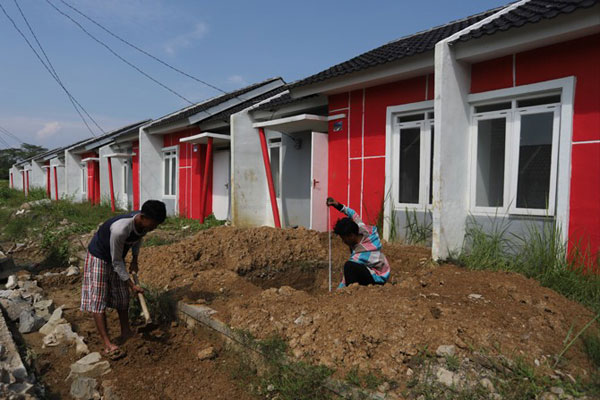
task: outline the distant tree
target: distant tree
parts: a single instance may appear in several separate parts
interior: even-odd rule
[[[9,179],[9,170],[16,162],[27,159],[47,151],[45,147],[25,143],[19,148],[0,149],[0,179]]]

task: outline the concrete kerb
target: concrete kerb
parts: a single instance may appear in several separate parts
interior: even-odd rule
[[[238,349],[249,351],[254,355],[263,356],[261,352],[255,344],[249,342],[242,334],[221,321],[214,316],[217,312],[209,307],[199,304],[189,304],[182,301],[178,302],[177,313],[178,319],[190,329],[199,324],[203,325],[215,331],[223,336],[227,343],[235,345]],[[340,397],[351,400],[385,400],[386,396],[378,393],[374,393],[364,390],[356,388],[340,380],[329,378],[325,383],[326,388]]]
[[[6,348],[3,358],[0,358],[0,368],[3,368],[7,370],[19,381],[24,381],[28,378],[28,374],[19,354],[19,352],[14,341],[3,314],[1,307],[0,308],[0,341]]]

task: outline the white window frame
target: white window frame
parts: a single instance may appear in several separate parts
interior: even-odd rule
[[[128,186],[129,168],[129,164],[128,160],[123,160],[122,171],[122,189],[124,194],[128,196]]]
[[[83,163],[85,164],[81,164],[81,176],[80,185],[82,193],[83,194],[87,194],[88,173],[87,168],[87,163]]]
[[[163,198],[170,199],[176,199],[178,191],[178,181],[179,177],[178,174],[179,170],[178,153],[178,146],[170,146],[162,149],[162,189],[161,189]],[[175,193],[165,193],[165,182],[166,178],[165,173],[165,164],[167,160],[169,160],[169,180],[172,175],[172,164],[170,160],[174,158],[176,160],[175,165],[176,172],[175,175]],[[169,188],[172,188],[172,183],[173,182],[169,181]]]
[[[392,146],[393,150],[392,183],[391,187],[393,202],[393,207],[397,210],[403,210],[408,209],[420,211],[424,211],[433,207],[429,201],[431,161],[431,132],[434,127],[434,119],[427,118],[429,113],[433,113],[433,108],[425,108],[427,109],[416,110],[393,114],[393,123]],[[416,127],[420,128],[419,190],[419,199],[418,203],[400,203],[399,196],[400,179],[399,175],[400,157],[400,130],[414,128]],[[424,120],[406,122],[398,122],[399,117],[414,115],[417,114],[424,114]]]
[[[279,148],[279,176],[278,180],[279,188],[279,196],[276,197],[279,203],[281,201],[283,189],[282,184],[282,180],[283,154],[282,137],[276,136],[272,136],[274,137],[269,138],[268,144],[269,156],[269,163],[271,160],[271,148]],[[276,142],[271,142],[270,139],[281,139]]]
[[[469,179],[470,186],[469,191],[470,210],[472,214],[481,215],[548,216],[556,216],[558,172],[558,149],[565,145],[561,141],[561,112],[562,106],[570,101],[568,90],[556,90],[556,87],[536,84],[542,91],[530,93],[521,90],[509,97],[487,98],[481,102],[471,101],[471,109]],[[549,111],[554,112],[549,194],[547,208],[542,209],[532,208],[519,208],[516,204],[518,181],[518,170],[520,139],[520,121],[522,115],[543,113]],[[505,145],[505,152],[503,205],[499,207],[481,207],[476,205],[478,120],[496,119],[502,117],[506,118]],[[561,102],[519,108],[517,102],[521,100],[557,95],[561,95]],[[476,113],[475,107],[490,104],[499,103],[511,101],[511,109]],[[569,145],[571,138],[571,131],[569,128],[568,135]]]

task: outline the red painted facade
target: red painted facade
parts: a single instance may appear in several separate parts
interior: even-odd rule
[[[132,157],[132,170],[133,192],[133,210],[140,210],[140,192],[139,169],[139,141],[132,142],[132,151],[134,155]]]
[[[433,74],[329,96],[329,115],[346,114],[344,119],[329,122],[329,189],[329,195],[359,212],[366,223],[375,224],[382,210],[385,196],[385,169],[386,117],[387,107],[429,100],[433,100],[434,84]],[[331,219],[333,223],[342,215],[333,209]],[[338,126],[341,120],[342,126]]]
[[[164,136],[164,147],[178,146],[178,182],[177,203],[180,216],[193,219],[201,219],[212,213],[212,163],[208,173],[208,190],[204,213],[200,210],[201,204],[201,199],[202,179],[204,175],[206,152],[206,145],[184,143],[180,143],[180,139],[201,133],[197,127],[188,129],[169,134]]]
[[[517,54],[510,56],[472,65],[471,92],[479,92],[508,87],[522,85],[546,81],[575,75],[576,79],[573,125],[569,228],[569,239],[571,248],[576,244],[596,256],[600,245],[600,167],[600,101],[600,33],[590,36]]]
[[[87,198],[90,203],[95,204],[100,204],[100,170],[98,161],[87,161]],[[81,155],[81,159],[90,158],[98,158],[98,154],[94,152],[88,152]]]

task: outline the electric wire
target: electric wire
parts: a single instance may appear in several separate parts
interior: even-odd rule
[[[0,143],[1,141],[4,145],[6,149],[9,149],[13,146],[10,146],[8,142],[0,135]]]
[[[14,2],[35,41],[36,42],[54,75],[55,79],[62,85],[64,85],[43,47],[37,37],[24,13],[19,5],[17,0],[14,0]],[[77,107],[78,105],[81,109],[94,124],[102,133],[106,133],[104,129],[95,121],[83,106],[68,92],[67,93],[70,101],[75,109],[78,113],[84,123],[88,128],[92,134],[94,134],[91,130],[85,119],[81,114]]]
[[[22,140],[15,135],[7,129],[1,126],[0,127],[0,132],[2,132],[11,137],[15,140],[21,143],[21,144],[25,144]]]
[[[56,79],[52,72],[40,56],[31,43],[25,35],[17,25],[13,18],[10,16],[2,4],[0,2],[0,8],[9,21],[11,22],[13,26],[26,42],[30,48],[34,53],[40,62],[48,72],[65,92],[67,95],[72,96],[69,92],[60,81]],[[91,132],[93,136],[96,136],[87,123],[84,121],[85,124]]]
[[[64,12],[55,6],[50,0],[46,0],[47,3],[60,14],[71,21],[76,25],[87,35],[92,39],[104,47],[112,54],[126,64],[133,68],[138,72],[155,83],[192,105],[196,104],[191,101],[182,95],[167,86],[143,71],[138,67],[134,64],[130,62],[120,55],[104,42],[97,38],[93,35],[84,27],[78,22],[69,15]]]
[[[115,33],[67,2],[63,0],[59,0],[65,5],[106,32],[107,33],[120,41],[141,53],[147,56],[176,72],[193,80],[209,87],[224,94],[228,93],[227,92],[203,80],[183,71],[161,59],[133,44]]]

